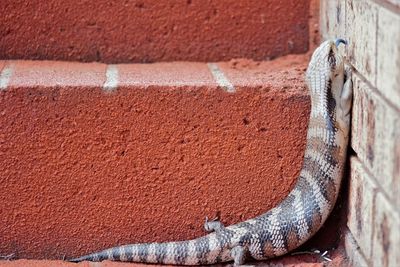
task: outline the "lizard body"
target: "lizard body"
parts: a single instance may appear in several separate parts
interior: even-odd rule
[[[352,89],[350,73],[346,73],[343,60],[338,51],[337,47],[343,40],[339,39],[335,41],[327,41],[321,44],[313,54],[306,73],[306,80],[311,96],[311,112],[307,135],[307,143],[302,168],[296,185],[286,198],[277,206],[269,211],[259,216],[237,224],[225,227],[218,221],[206,221],[204,228],[212,233],[194,240],[160,243],[131,244],[108,249],[70,260],[76,262],[87,260],[94,261],[111,260],[150,263],[186,265],[200,265],[234,261],[234,266],[241,265],[249,258],[263,260],[282,255],[298,247],[316,233],[323,224],[333,208],[336,201],[343,173],[348,144]]]

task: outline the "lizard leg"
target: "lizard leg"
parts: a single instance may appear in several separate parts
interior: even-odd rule
[[[350,67],[346,67],[345,70],[345,80],[341,94],[341,101],[340,105],[343,112],[344,116],[348,116],[351,110],[352,100],[352,93],[353,89],[352,82],[351,78],[352,72]]]
[[[241,246],[236,246],[231,249],[231,257],[232,257],[234,261],[234,265],[232,266],[243,266],[244,262],[245,262],[245,258],[246,252],[245,248]]]
[[[213,220],[209,221],[208,217],[206,217],[204,225],[204,229],[208,232],[219,231],[223,229],[224,229],[224,225],[219,221],[218,217],[214,218]]]

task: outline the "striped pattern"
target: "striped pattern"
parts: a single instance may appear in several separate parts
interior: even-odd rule
[[[351,106],[351,81],[349,75],[345,75],[343,60],[339,55],[334,41],[326,41],[317,48],[313,55],[306,74],[306,80],[310,91],[312,105],[307,137],[307,144],[302,169],[298,180],[292,192],[275,208],[257,217],[241,223],[227,227],[216,227],[213,232],[206,236],[187,241],[163,243],[136,244],[113,248],[71,260],[75,262],[86,260],[94,261],[109,260],[185,265],[198,265],[219,263],[233,260],[235,265],[243,264],[247,256],[260,260],[282,255],[298,247],[311,237],[324,223],[335,203],[339,189],[347,149],[349,126],[349,111],[337,110],[342,106]],[[207,224],[204,228],[212,230],[211,224]],[[348,103],[340,106],[336,103]]]

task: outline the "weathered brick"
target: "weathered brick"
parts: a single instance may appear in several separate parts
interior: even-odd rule
[[[344,236],[344,246],[346,251],[348,262],[348,266],[357,267],[364,267],[369,266],[365,257],[362,253],[356,241],[352,235],[350,231],[346,230]]]
[[[400,7],[400,0],[385,0],[388,2],[398,7]]]
[[[377,87],[385,97],[389,99],[393,103],[400,108],[400,34],[399,26],[400,24],[400,14],[397,14],[385,8],[379,8],[379,15],[378,37],[377,56]]]
[[[349,199],[349,209],[347,226],[348,226],[357,242],[360,246],[364,255],[370,258],[371,252],[372,233],[373,215],[373,205],[377,187],[375,182],[368,172],[363,167],[358,158],[352,156],[351,161],[351,171]]]
[[[325,39],[341,36],[348,40],[349,44],[346,48],[346,57],[356,70],[353,77],[354,87],[354,95],[351,145],[359,157],[351,158],[351,174],[349,198],[349,211],[347,224],[349,231],[345,236],[345,246],[350,259],[349,266],[371,266],[374,258],[374,266],[397,266],[400,259],[393,251],[399,247],[400,238],[399,234],[400,194],[400,78],[400,33],[398,29],[400,22],[400,15],[396,6],[400,6],[399,0],[378,1],[371,0],[361,1],[354,0],[336,1],[322,0],[321,5],[321,32]],[[346,2],[344,10],[345,24],[338,24],[342,10],[342,2]]]
[[[347,55],[352,65],[370,82],[375,86],[376,84],[376,41],[377,35],[376,31],[377,19],[377,5],[369,1],[348,0],[346,3],[346,38],[348,39],[349,43],[347,50]]]
[[[398,111],[390,105],[372,89],[356,75],[353,74],[354,92],[352,129],[352,136],[351,145],[360,159],[370,171],[384,190],[397,205],[400,205],[400,177],[399,173],[400,151],[400,115]]]
[[[321,9],[320,26],[322,35],[324,39],[339,37],[345,37],[345,4],[346,6],[345,0],[334,1],[328,0],[321,0]]]
[[[375,217],[374,224],[374,230],[372,256],[374,266],[391,267],[397,266],[400,262],[400,254],[398,251],[400,247],[400,219],[398,207],[396,208],[383,194],[379,193],[376,198],[375,209],[374,213]]]

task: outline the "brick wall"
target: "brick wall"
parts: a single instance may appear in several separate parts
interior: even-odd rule
[[[398,250],[400,246],[400,0],[387,1],[323,0],[321,4],[321,31],[323,39],[341,37],[348,40],[349,44],[345,52],[348,61],[355,69],[353,77],[354,89],[353,113],[351,135],[351,146],[354,151],[350,160],[350,167],[348,213],[344,242],[347,253],[353,266],[397,266],[400,262],[400,254]]]

